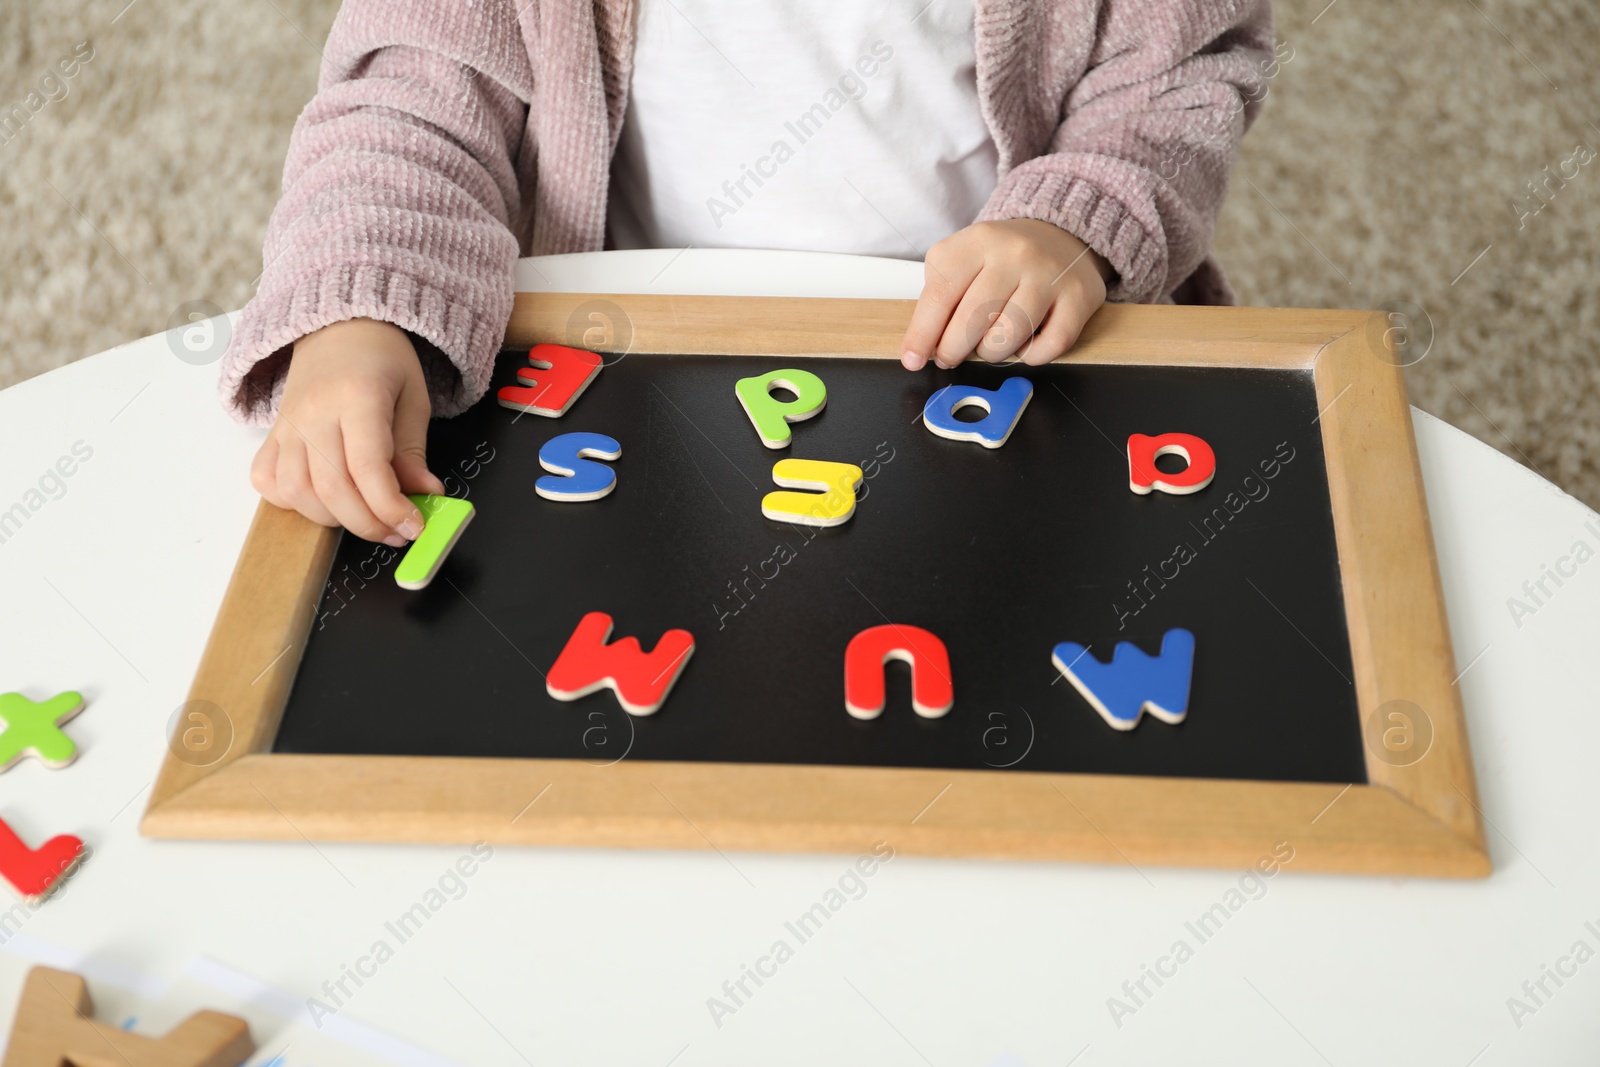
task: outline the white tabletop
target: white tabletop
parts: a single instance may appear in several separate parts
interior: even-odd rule
[[[0,814],[30,843],[64,831],[83,836],[94,853],[56,900],[0,914],[0,1016],[7,1020],[27,966],[39,960],[85,972],[104,1019],[158,1027],[202,1006],[246,1013],[263,1050],[251,1063],[284,1049],[285,1067],[331,1063],[936,1064],[1272,1063],[1277,1064],[1595,1064],[1600,1053],[1600,859],[1595,855],[1600,751],[1600,517],[1492,449],[1420,412],[1414,418],[1496,873],[1481,882],[1281,874],[1267,881],[1204,943],[1186,927],[1240,884],[1240,872],[894,858],[804,944],[784,927],[845,877],[854,857],[499,848],[403,945],[385,927],[433,888],[465,848],[145,841],[136,832],[172,714],[182,702],[256,502],[245,472],[261,434],[232,424],[213,399],[216,364],[183,362],[161,334],[67,366],[0,393],[0,513],[20,502],[27,516],[0,545],[0,691],[83,691],[88,708],[67,727],[82,755],[62,771],[29,762],[0,775]],[[800,254],[689,251],[554,257],[518,266],[523,289],[915,297],[920,265]],[[707,1004],[782,939],[794,953],[717,1024]],[[357,963],[369,976],[318,1029],[305,1002]],[[1563,583],[1519,620],[1506,603],[1565,557]],[[1193,952],[1136,1001],[1124,989],[1183,940]],[[41,477],[80,441],[93,455],[35,496]],[[394,956],[361,963],[381,938]],[[1135,1009],[1114,1020],[1109,997]]]

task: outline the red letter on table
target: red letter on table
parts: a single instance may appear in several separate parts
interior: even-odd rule
[[[845,690],[847,711],[853,716],[862,719],[877,718],[882,712],[886,702],[885,664],[892,658],[908,663],[911,667],[913,707],[919,715],[930,718],[945,715],[953,705],[953,687],[948,653],[943,642],[929,631],[915,626],[890,624],[873,627],[861,632],[850,641],[845,654]]]
[[[51,838],[37,849],[30,849],[4,821],[0,819],[0,878],[11,885],[25,901],[36,901],[48,895],[56,885],[81,859],[84,848],[82,841],[74,835],[61,835]]]
[[[668,630],[649,654],[644,652],[637,638],[629,636],[607,645],[614,620],[602,611],[585,614],[547,676],[547,692],[558,700],[572,701],[609,686],[624,709],[634,715],[649,715],[659,709],[695,647],[692,635],[683,629]]]
[[[542,343],[533,346],[528,357],[531,366],[517,369],[517,377],[521,385],[502,387],[497,394],[499,404],[514,410],[550,417],[561,417],[597,374],[604,363],[599,355],[583,350],[552,344]]]
[[[1216,470],[1214,453],[1208,443],[1199,437],[1184,433],[1168,433],[1153,437],[1141,434],[1131,435],[1127,444],[1130,490],[1140,494],[1150,494],[1153,488],[1171,494],[1182,495],[1197,492],[1213,480]],[[1176,454],[1188,464],[1182,471],[1170,474],[1158,470],[1154,462],[1159,456]]]

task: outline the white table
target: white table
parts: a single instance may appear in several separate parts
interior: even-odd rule
[[[261,434],[231,424],[212,398],[217,366],[184,363],[158,334],[0,392],[0,512],[12,505],[80,439],[94,452],[0,547],[0,691],[83,691],[89,707],[68,727],[83,755],[64,771],[28,763],[0,776],[0,813],[29,841],[76,831],[94,851],[62,895],[0,936],[0,1012],[7,1021],[25,968],[40,959],[84,970],[107,1019],[245,1006],[266,1053],[289,1043],[283,1063],[676,1063],[1105,1064],[1173,1062],[1307,1064],[1585,1064],[1600,1062],[1600,959],[1588,959],[1536,1006],[1521,988],[1583,941],[1600,953],[1600,872],[1595,825],[1600,789],[1600,561],[1587,560],[1519,627],[1506,604],[1581,539],[1600,550],[1600,517],[1486,446],[1421,412],[1414,418],[1496,873],[1481,883],[1282,874],[1202,945],[1185,928],[1239,880],[1229,872],[895,859],[717,1027],[706,1002],[757,959],[846,871],[852,857],[497,849],[466,886],[362,985],[320,1033],[309,1025],[303,1002],[363,955],[464,850],[454,848],[146,841],[136,831],[171,716],[183,699],[256,501],[245,472]],[[524,262],[517,273],[523,289],[913,297],[921,284],[919,264],[803,255],[690,251],[599,254]],[[1195,953],[1116,1025],[1107,1003],[1182,937]],[[1517,1022],[1506,1004],[1515,995],[1537,1009]]]

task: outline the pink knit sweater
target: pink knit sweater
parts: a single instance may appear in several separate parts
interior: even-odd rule
[[[512,266],[517,256],[588,251],[604,247],[609,168],[628,103],[634,31],[634,0],[346,0],[327,41],[318,92],[296,122],[285,167],[283,195],[269,222],[260,287],[241,315],[222,365],[220,391],[236,418],[262,426],[273,419],[293,341],[325,325],[360,316],[392,322],[417,336],[436,415],[458,414],[484,394],[512,307]],[[982,113],[998,151],[999,182],[979,219],[1031,218],[1051,222],[1079,237],[1109,261],[1119,275],[1109,299],[1132,302],[1231,303],[1231,291],[1207,251],[1239,142],[1264,94],[1273,45],[1269,0],[976,0],[976,72]]]

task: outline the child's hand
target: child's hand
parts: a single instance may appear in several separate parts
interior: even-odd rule
[[[361,538],[400,547],[420,534],[424,519],[405,492],[444,494],[444,486],[427,468],[425,457],[426,432],[431,408],[419,359],[408,336],[397,327],[367,318],[334,323],[296,341],[276,422],[252,463],[251,484],[270,502],[328,526],[342,525]]]
[[[903,343],[902,363],[910,370],[922,369],[931,357],[940,367],[952,368],[975,352],[987,361],[1000,362],[1016,352],[1029,365],[1045,364],[1064,354],[1076,340],[1085,322],[1105,302],[1106,282],[1113,273],[1105,261],[1074,236],[1048,222],[1022,219],[972,224],[934,245],[926,254],[925,283]]]

